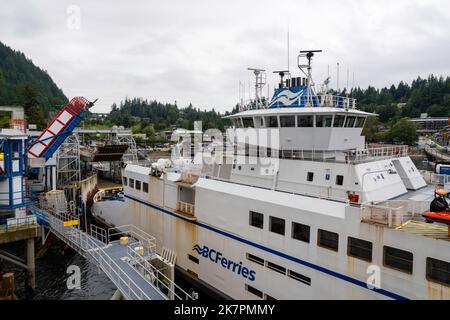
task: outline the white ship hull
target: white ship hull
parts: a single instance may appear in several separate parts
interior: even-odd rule
[[[149,193],[138,192],[127,187],[124,188],[126,201],[106,201],[94,203],[93,213],[113,225],[133,224],[156,237],[160,241],[157,245],[168,247],[177,253],[176,264],[194,277],[234,299],[255,299],[262,298],[289,299],[450,299],[450,287],[427,280],[425,276],[426,258],[430,257],[450,261],[448,241],[420,236],[368,223],[352,223],[360,214],[360,209],[343,203],[238,185],[201,178],[196,187],[195,218],[177,211],[178,183],[146,175],[134,174],[135,179],[148,179]],[[410,274],[383,267],[382,245],[386,245],[414,252],[414,271]],[[286,237],[268,231],[266,217],[263,230],[249,225],[249,209],[274,215],[286,220]],[[373,260],[369,262],[348,256],[346,249],[348,236],[370,240],[373,244]],[[316,245],[318,228],[339,232],[339,250],[336,252]],[[307,224],[311,227],[310,243],[290,238],[291,220]],[[367,284],[373,265],[381,267],[380,288],[373,288]],[[247,254],[254,255],[266,261],[264,266],[249,260]],[[268,261],[286,269],[284,274],[267,267]],[[289,269],[305,277],[299,280],[288,276]],[[197,259],[198,263],[190,259],[189,255]]]

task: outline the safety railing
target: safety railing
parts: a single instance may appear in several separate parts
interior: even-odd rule
[[[0,221],[0,232],[6,232],[10,230],[16,230],[19,228],[25,228],[38,225],[37,224],[37,219],[35,215],[28,215],[24,217],[10,218],[1,218]]]
[[[422,177],[423,177],[427,184],[430,184],[438,186],[444,186],[448,184],[450,184],[450,175],[440,174],[435,173],[431,171],[429,171],[421,170]]]
[[[183,213],[190,215],[194,215],[195,213],[195,206],[196,205],[181,201],[178,201],[177,204],[177,210]]]
[[[404,145],[400,145],[398,146],[372,147],[368,147],[364,149],[344,150],[330,150],[308,149],[274,149],[252,146],[246,148],[241,146],[235,148],[234,156],[259,157],[264,157],[297,160],[343,163],[358,163],[393,158],[408,156],[408,146]]]
[[[156,238],[152,236],[144,231],[133,225],[125,225],[107,229],[107,233],[108,243],[112,242],[123,236],[127,236],[137,240],[140,244],[146,248],[151,252],[154,252],[156,248]]]
[[[187,300],[191,300],[192,296],[190,295],[177,285],[149,261],[145,258],[140,255],[134,250],[129,246],[127,246],[127,256],[130,258],[129,263],[134,267],[140,269],[142,275],[153,283],[153,285],[160,289],[169,299]]]
[[[147,299],[151,299],[149,295],[139,287],[115,261],[105,252],[104,248],[107,244],[102,242],[98,239],[80,230],[79,225],[76,227],[64,227],[64,221],[55,216],[48,214],[48,220],[51,227],[55,234],[63,241],[90,260],[95,262],[105,273],[112,282],[120,289],[121,293],[125,295],[127,299],[135,299],[140,300]],[[91,231],[95,236],[107,234],[106,230],[102,232],[98,229],[93,228]]]

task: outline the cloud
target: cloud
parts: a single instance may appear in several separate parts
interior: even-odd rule
[[[336,87],[336,63],[341,62],[340,88],[346,85],[348,68],[351,79],[354,71],[356,85],[364,87],[370,84],[381,87],[404,80],[410,81],[419,75],[424,77],[431,73],[450,75],[450,28],[450,3],[446,1],[399,0],[395,1],[346,0],[317,2],[293,0],[280,2],[268,1],[173,1],[169,2],[137,0],[131,3],[120,1],[95,1],[80,0],[55,2],[48,0],[37,2],[19,0],[10,3],[0,2],[0,40],[14,48],[22,51],[38,65],[47,71],[69,97],[83,95],[91,99],[100,98],[94,111],[107,112],[113,102],[119,102],[126,97],[141,97],[168,102],[177,101],[180,106],[193,105],[202,109],[231,110],[238,100],[239,81],[245,83],[247,96],[249,92],[248,85],[253,79],[253,75],[247,71],[247,67],[259,67],[267,69],[267,79],[271,89],[279,79],[271,71],[287,68],[287,29],[290,34],[290,69],[297,73],[296,56],[299,49],[324,49],[323,53],[314,58],[314,76],[317,83],[322,82],[330,68],[332,85]],[[81,11],[80,30],[72,30],[67,27],[67,7],[77,5]]]

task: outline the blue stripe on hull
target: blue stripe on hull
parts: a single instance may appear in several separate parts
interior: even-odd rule
[[[348,276],[323,267],[297,258],[284,253],[259,244],[245,239],[200,222],[190,220],[165,209],[125,194],[125,197],[160,211],[167,214],[194,224],[227,237],[254,247],[302,265],[324,273],[329,275],[351,283],[361,287],[367,289],[396,300],[408,300],[408,298],[386,290],[376,288],[372,289],[368,288],[366,283]]]

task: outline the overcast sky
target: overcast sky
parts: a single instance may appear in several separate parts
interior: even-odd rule
[[[336,62],[340,63],[340,88],[346,85],[348,68],[350,87],[355,73],[355,84],[364,87],[370,84],[381,88],[403,80],[410,81],[419,75],[425,77],[429,74],[450,75],[450,1],[389,0],[287,1],[135,1],[32,1],[0,1],[0,40],[14,49],[22,51],[37,65],[46,70],[69,98],[80,95],[99,101],[92,111],[108,112],[113,101],[118,103],[126,97],[142,97],[167,102],[177,101],[182,108],[190,103],[202,109],[230,110],[239,99],[239,81],[244,82],[248,96],[248,83],[254,78],[245,68],[256,67],[268,69],[268,81],[271,91],[278,78],[271,71],[287,68],[287,30],[290,34],[290,70],[299,76],[295,60],[300,49],[323,49],[323,53],[315,58],[314,81],[319,84],[326,77],[329,64],[332,86],[336,87]]]

